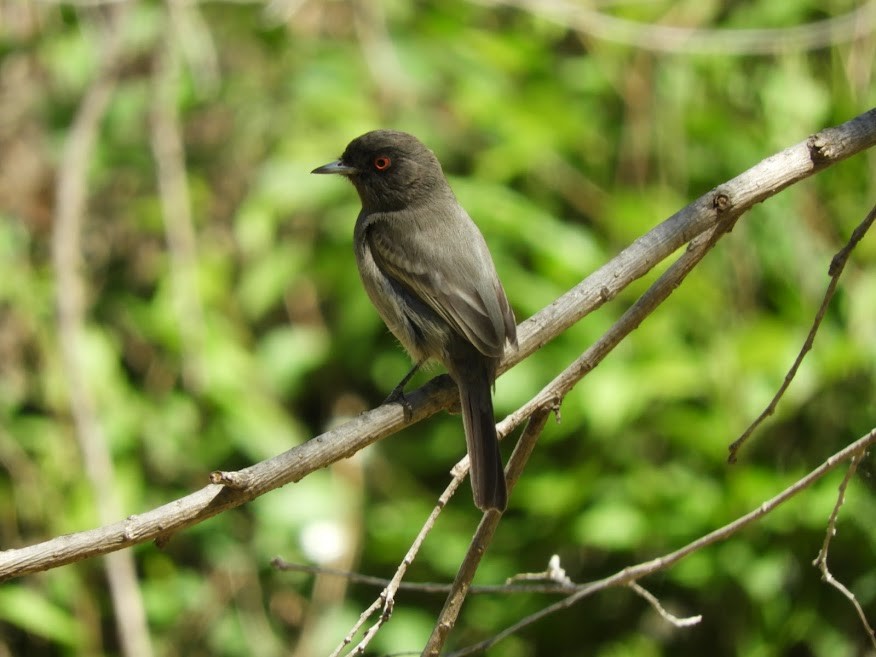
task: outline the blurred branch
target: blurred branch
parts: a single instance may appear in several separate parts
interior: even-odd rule
[[[532,614],[487,640],[448,654],[446,657],[461,657],[479,653],[495,645],[524,628],[560,610],[568,609],[585,598],[607,589],[620,586],[628,586],[642,578],[667,569],[692,554],[715,543],[726,540],[744,528],[760,519],[819,480],[839,465],[861,453],[876,442],[876,428],[830,457],[819,466],[771,499],[766,501],[750,512],[675,551],[652,560],[628,567],[610,576],[582,586],[578,591],[564,599]]]
[[[410,91],[411,85],[401,64],[399,56],[390,36],[382,3],[365,0],[357,0],[352,3],[353,23],[364,60],[379,91],[383,103],[392,108],[401,102],[413,100]]]
[[[184,0],[166,0],[168,29],[166,37],[169,50],[180,50],[191,74],[197,90],[205,94],[212,93],[219,85],[219,65],[217,53],[210,30],[205,24],[198,3]],[[166,52],[165,59],[170,60],[171,52]]]
[[[859,39],[873,32],[876,27],[876,2],[870,1],[845,14],[802,25],[784,28],[748,29],[703,29],[641,23],[602,13],[583,3],[572,0],[477,0],[480,4],[514,6],[598,39],[658,52],[694,54],[747,55],[762,55],[819,49]]]
[[[794,362],[786,375],[782,384],[768,405],[762,412],[729,447],[728,462],[735,463],[740,449],[765,419],[774,413],[780,401],[796,374],[805,356],[811,349],[815,338],[827,309],[836,291],[839,279],[851,253],[869,229],[876,218],[876,206],[874,206],[865,218],[853,232],[848,242],[832,259],[829,269],[830,281],[806,339]]]
[[[169,255],[173,304],[180,333],[183,353],[183,376],[189,388],[198,389],[204,372],[201,362],[204,315],[197,284],[197,255],[196,240],[186,174],[183,142],[181,132],[177,96],[180,84],[180,65],[176,40],[172,27],[168,25],[164,33],[164,43],[156,51],[151,112],[151,144],[156,167],[163,222]],[[176,6],[176,0],[170,0],[169,7]],[[173,22],[169,13],[167,22]]]
[[[641,237],[604,266],[534,316],[521,323],[518,331],[519,349],[506,354],[503,371],[521,361],[607,301],[681,247],[730,218],[735,217],[800,180],[876,144],[876,108],[841,125],[821,131],[802,142],[768,158],[728,182],[712,190]],[[352,454],[373,443],[454,404],[457,392],[448,377],[441,375],[407,396],[411,411],[409,417],[397,403],[381,406],[290,450],[240,471],[244,486],[232,490],[216,483],[158,508],[103,527],[58,537],[32,546],[0,552],[0,580],[40,571],[151,540],[166,541],[174,533],[286,484],[299,480],[313,471]],[[502,422],[506,430],[512,419],[527,417],[543,404],[553,405],[555,400],[542,399],[522,415],[520,410]]]
[[[131,4],[126,3],[112,6],[100,43],[100,65],[78,108],[63,148],[57,180],[52,255],[56,278],[56,300],[58,316],[58,332],[65,376],[77,438],[94,496],[100,522],[107,523],[121,514],[114,485],[114,470],[104,429],[99,419],[88,374],[85,299],[86,284],[81,269],[81,236],[87,202],[87,174],[100,123],[116,87],[116,65],[124,49],[124,25]],[[136,657],[152,654],[143,605],[132,555],[128,553],[108,554],[105,565],[114,611],[117,633],[125,655]]]

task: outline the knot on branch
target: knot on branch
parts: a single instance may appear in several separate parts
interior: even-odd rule
[[[227,488],[234,490],[242,490],[248,488],[252,482],[252,476],[248,473],[240,471],[212,471],[209,476],[211,483],[224,485]]]
[[[830,128],[814,134],[808,137],[806,144],[809,154],[810,160],[816,169],[826,166],[838,157],[838,141],[832,136]]]
[[[715,192],[712,201],[713,208],[720,214],[726,212],[732,205],[731,199],[728,193],[718,188]]]

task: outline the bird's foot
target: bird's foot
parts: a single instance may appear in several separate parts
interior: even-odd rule
[[[403,410],[405,421],[410,421],[412,417],[413,411],[412,407],[404,392],[403,385],[400,385],[395,387],[390,394],[386,397],[382,403],[383,404],[397,403],[401,405]]]

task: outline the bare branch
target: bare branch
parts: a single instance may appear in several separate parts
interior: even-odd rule
[[[432,633],[422,653],[423,657],[437,657],[456,621],[479,564],[489,545],[501,518],[502,514],[494,509],[485,513],[460,567],[444,606],[437,620]],[[509,493],[511,493],[524,469],[549,416],[549,412],[541,411],[532,415],[509,461],[506,475]]]
[[[448,654],[446,657],[463,657],[484,651],[524,628],[558,611],[572,607],[585,598],[609,588],[627,585],[649,575],[667,569],[691,554],[713,544],[727,539],[774,510],[812,485],[842,463],[861,453],[876,442],[876,427],[866,435],[834,454],[819,466],[784,490],[752,511],[672,552],[661,557],[626,568],[608,577],[581,586],[578,591],[561,600],[530,615],[487,640]]]
[[[856,597],[844,584],[834,578],[829,569],[827,563],[829,546],[836,533],[836,526],[840,509],[844,503],[846,488],[856,472],[858,465],[866,450],[862,449],[861,451],[853,455],[845,475],[838,489],[837,500],[829,518],[822,547],[813,563],[821,571],[823,580],[841,592],[852,604],[874,648],[876,648],[876,637],[863,609]]]
[[[552,582],[559,585],[564,589],[568,589],[574,587],[573,583],[560,565],[559,555],[553,554],[550,559],[546,570],[538,573],[521,573],[507,579],[505,584],[509,584],[520,581],[529,581]]]
[[[852,251],[869,229],[876,217],[876,205],[855,230],[847,243],[832,259],[829,269],[829,274],[831,278],[804,344],[786,375],[782,384],[770,402],[764,410],[729,447],[728,462],[735,463],[740,449],[764,420],[775,412],[779,402],[793,380],[805,356],[811,349],[816,335],[829,305],[835,293],[841,275]]]
[[[402,561],[392,579],[375,602],[369,608],[367,616],[363,614],[357,623],[342,643],[333,652],[330,657],[337,657],[350,642],[367,618],[376,610],[382,608],[382,612],[379,618],[366,633],[350,654],[364,654],[365,649],[382,625],[390,619],[394,607],[396,594],[409,567],[413,562],[427,536],[431,531],[439,515],[462,481],[462,477],[455,477],[442,494]]]
[[[793,146],[765,159],[740,175],[708,192],[635,241],[609,262],[534,316],[521,323],[518,332],[519,350],[506,354],[503,370],[513,366],[614,297],[631,282],[643,276],[661,261],[705,231],[719,224],[729,213],[738,216],[789,186],[839,161],[876,144],[876,108],[871,110],[839,126],[826,129]]]
[[[674,626],[679,628],[692,626],[700,623],[702,619],[701,615],[682,618],[673,615],[664,608],[656,597],[636,582],[630,582],[628,586],[647,601],[662,618]]]
[[[692,269],[706,254],[723,233],[716,228],[709,233],[693,241],[686,252],[625,312],[603,336],[529,401],[506,418],[499,426],[503,432],[518,424],[538,408],[557,408],[564,397],[584,376],[592,370],[661,303],[677,288]],[[727,217],[725,225],[731,225],[735,218]]]
[[[336,657],[347,646],[354,640],[354,638],[372,615],[379,609],[385,606],[382,597],[379,597],[364,611],[360,615],[357,621],[345,637],[340,645],[332,652],[330,657]],[[359,650],[359,647],[370,642],[370,639],[388,617],[384,618],[385,613],[366,634],[362,641],[353,651],[354,655]]]
[[[559,566],[558,559],[555,554],[550,563],[553,564],[556,558],[556,572],[550,569],[542,573],[528,573],[510,578],[505,584],[470,586],[468,594],[511,594],[528,593],[567,594],[577,589],[576,585],[565,576],[565,572]],[[277,556],[270,563],[277,570],[340,577],[354,583],[383,587],[390,585],[391,579],[372,576],[356,572],[315,565],[290,563]],[[398,590],[437,594],[448,594],[453,586],[448,583],[418,582],[401,582],[398,586]],[[539,582],[531,584],[514,584],[518,581]]]
[[[802,25],[784,28],[742,29],[718,29],[682,27],[637,22],[599,12],[588,5],[570,0],[480,0],[485,4],[494,5],[499,4],[512,5],[562,24],[595,38],[657,52],[734,55],[773,54],[820,49],[862,38],[873,31],[876,2],[868,2],[845,14]]]

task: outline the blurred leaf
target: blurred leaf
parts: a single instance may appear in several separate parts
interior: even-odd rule
[[[66,647],[75,648],[81,645],[84,637],[77,618],[60,606],[49,601],[45,596],[29,587],[17,585],[8,585],[0,589],[0,616],[4,621],[12,623],[41,638],[59,643]]]

